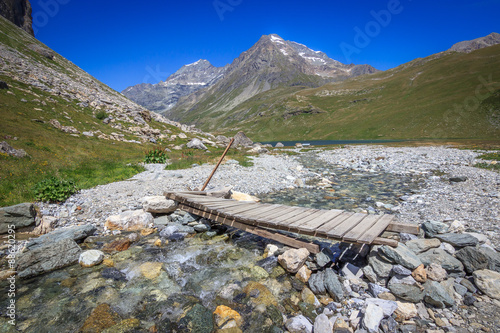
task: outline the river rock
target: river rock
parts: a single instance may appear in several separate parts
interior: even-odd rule
[[[26,244],[25,249],[29,250],[33,250],[38,248],[45,247],[49,246],[54,243],[64,239],[68,239],[76,241],[82,241],[86,238],[93,235],[97,229],[95,226],[88,224],[87,225],[67,227],[58,229],[34,239],[32,239]]]
[[[210,333],[213,332],[214,323],[213,319],[213,315],[211,311],[200,304],[195,304],[191,309],[187,311],[185,315],[179,322],[179,331],[182,332]]]
[[[158,214],[168,214],[174,212],[177,208],[177,203],[174,201],[167,198],[163,196],[149,196],[142,199],[143,204],[143,208],[146,212]]]
[[[441,265],[436,263],[432,263],[426,268],[427,278],[435,281],[440,282],[446,279],[447,279],[448,275],[445,269],[441,267]]]
[[[423,264],[422,264],[414,270],[411,275],[417,282],[424,283],[427,281],[427,276],[425,268]]]
[[[149,224],[153,223],[153,217],[150,213],[143,210],[137,210],[133,211],[126,211],[118,215],[109,216],[105,223],[105,227],[109,230],[120,230],[133,231],[140,230],[149,226]]]
[[[460,273],[464,270],[462,263],[457,259],[452,256],[445,251],[439,248],[434,248],[418,255],[422,262],[426,267],[433,263],[439,264],[443,268],[449,273]]]
[[[495,271],[500,272],[500,254],[494,250],[486,247],[466,247],[456,252],[455,256],[462,262],[467,272],[471,273],[477,270],[486,269]]]
[[[384,259],[390,262],[401,265],[411,270],[413,270],[422,264],[421,260],[405,245],[399,242],[397,247],[393,247],[385,245],[379,249],[379,255]]]
[[[312,274],[312,271],[305,265],[303,265],[296,274],[295,277],[304,283],[307,283]]]
[[[102,251],[96,250],[88,250],[81,253],[78,260],[79,264],[83,267],[91,267],[99,264],[103,261],[104,257],[104,253]]]
[[[303,315],[300,315],[290,318],[285,322],[285,326],[287,330],[291,333],[312,333],[313,331],[313,326],[309,320],[305,317]]]
[[[325,283],[324,285],[325,273],[322,271],[320,271],[316,273],[311,275],[308,281],[308,284],[310,288],[315,294],[320,295],[325,294],[326,292]]]
[[[398,264],[398,265],[393,266],[391,272],[392,275],[407,276],[411,275],[412,273],[412,271],[407,268],[403,266]]]
[[[53,231],[57,224],[58,220],[56,217],[50,216],[43,216],[38,226],[34,228],[32,233],[35,235],[41,235],[46,234],[52,231]]]
[[[388,287],[394,295],[402,299],[406,300],[410,302],[417,303],[423,300],[425,294],[424,291],[411,276],[403,277],[393,276],[388,284]]]
[[[286,251],[281,255],[278,256],[278,261],[282,267],[286,270],[291,273],[297,273],[300,268],[304,264],[308,257],[310,253],[306,248],[302,248],[300,249],[291,249]]]
[[[334,259],[334,255],[333,254],[328,248],[325,248],[315,255],[315,261],[319,267],[323,268],[324,267],[328,264]]]
[[[394,313],[397,321],[401,322],[417,316],[418,315],[418,311],[416,305],[413,303],[411,303],[396,301],[397,308]]]
[[[203,144],[201,140],[197,138],[193,138],[190,142],[187,143],[187,148],[195,149],[206,150],[207,150],[207,147]]]
[[[81,252],[80,248],[73,239],[65,238],[60,240],[48,243],[46,243],[28,251],[21,253],[16,259],[18,275],[21,278],[26,278],[42,274],[57,269],[71,265],[77,262]]]
[[[473,272],[474,282],[476,285],[482,292],[490,297],[495,299],[500,300],[500,273],[486,269],[481,270]]]
[[[102,277],[106,279],[112,279],[118,281],[126,281],[126,274],[114,267],[105,267],[101,272]]]
[[[277,265],[278,264],[278,260],[276,256],[270,256],[256,262],[256,265],[260,266],[270,274]],[[307,266],[303,266],[301,269],[304,267],[306,267]]]
[[[84,323],[78,332],[87,333],[101,332],[115,325],[119,322],[121,318],[116,312],[112,310],[109,304],[104,303],[98,305],[91,313]]]
[[[379,294],[382,293],[390,292],[390,290],[386,288],[381,286],[374,283],[369,283],[368,285],[370,293],[375,297],[378,297]]]
[[[426,221],[428,222],[424,222],[421,226],[427,236],[431,238],[438,234],[443,234],[447,232],[449,228],[450,227],[446,224],[441,222],[435,221]]]
[[[302,300],[303,301],[307,304],[314,306],[314,308],[318,308],[322,305],[321,304],[314,294],[309,288],[305,287],[301,292],[301,296]]]
[[[365,305],[372,304],[374,304],[378,306],[383,310],[384,316],[391,316],[393,313],[398,307],[397,303],[394,301],[381,299],[379,298],[367,298],[365,302]]]
[[[387,278],[390,276],[392,269],[392,265],[388,262],[382,259],[381,257],[374,253],[370,253],[368,260],[369,265],[371,266],[376,274],[379,278]]]
[[[338,275],[330,268],[329,268],[324,271],[324,285],[326,289],[326,290],[329,294],[335,301],[339,302],[343,299],[345,294],[344,289],[341,282],[340,281]]]
[[[373,303],[368,303],[362,320],[362,324],[365,329],[370,333],[374,333],[378,332],[378,328],[382,319],[384,318],[384,312],[382,308],[377,305]]]
[[[238,327],[242,324],[243,320],[240,314],[236,311],[227,306],[223,305],[219,305],[213,313],[214,315],[215,323],[219,329],[229,328],[234,327]]]
[[[443,286],[439,283],[431,280],[424,284],[425,290],[425,294],[424,301],[428,304],[432,305],[438,308],[441,308],[453,306],[455,302],[453,298]]]
[[[0,234],[4,234],[8,232],[9,228],[7,227],[10,225],[14,225],[16,229],[33,225],[35,222],[36,211],[32,203],[22,203],[17,205],[6,207],[0,207]]]
[[[439,239],[435,238],[430,238],[432,239],[417,239],[408,241],[405,245],[413,252],[417,254],[424,252],[432,248],[437,248],[441,245],[441,241]]]
[[[313,329],[314,333],[331,333],[333,330],[333,323],[331,322],[326,314],[321,314],[317,316],[315,320]]]
[[[478,244],[479,240],[475,237],[469,234],[446,233],[446,234],[435,235],[437,236],[435,237],[439,239],[442,241],[450,244],[456,247],[460,248],[468,246],[474,246]]]

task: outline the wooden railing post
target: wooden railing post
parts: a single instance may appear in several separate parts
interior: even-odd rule
[[[218,168],[234,141],[234,136],[225,150],[223,154],[219,160],[217,164],[210,175],[201,189],[201,191],[204,191],[208,184]]]

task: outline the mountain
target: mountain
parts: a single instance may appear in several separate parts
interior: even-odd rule
[[[218,120],[229,114],[242,103],[261,93],[275,89],[282,88],[317,87],[328,82],[340,81],[363,74],[376,72],[377,70],[368,65],[346,65],[330,58],[320,51],[313,51],[304,45],[290,41],[286,41],[276,34],[262,36],[257,43],[248,50],[244,52],[228,66],[222,78],[215,84],[180,99],[177,105],[165,114],[169,117],[186,122],[203,125],[210,121],[211,125],[205,128],[217,129]]]
[[[284,40],[276,34],[262,36],[254,46],[242,54],[229,65],[219,68],[212,66],[207,60],[201,60],[193,64],[184,66],[165,81],[157,84],[141,84],[127,88],[122,93],[139,104],[153,111],[161,113],[173,119],[184,119],[191,122],[195,119],[201,119],[196,110],[202,108],[204,112],[218,112],[227,111],[239,104],[261,92],[280,87],[316,87],[328,82],[338,81],[364,74],[377,72],[374,68],[368,65],[346,65],[330,58],[322,52],[312,50],[306,46],[298,43]],[[204,121],[193,121],[200,124]]]
[[[0,17],[0,143],[3,148],[0,154],[0,206],[34,200],[33,187],[50,176],[73,179],[79,187],[86,188],[105,183],[129,178],[141,170],[136,164],[144,159],[145,151],[159,145],[172,147],[187,143],[190,138],[207,136],[194,128],[171,121],[138,105],[99,81],[31,36],[5,18]],[[4,152],[25,151],[28,156],[20,158]]]
[[[34,36],[34,32],[32,26],[32,8],[29,0],[0,0],[0,15],[4,17],[33,36]]]
[[[221,79],[227,67],[215,67],[206,60],[201,59],[196,62],[184,66],[165,80],[157,84],[152,84],[144,83],[129,87],[122,91],[125,96],[150,110],[159,113],[165,113],[173,107],[178,101],[180,97],[186,96],[203,88],[214,84]]]
[[[208,112],[201,129],[213,128],[228,135],[242,130],[256,141],[331,139],[329,140],[354,139],[444,139],[450,138],[499,140],[500,134],[500,45],[492,45],[468,53],[446,51],[423,58],[419,58],[392,69],[328,84],[315,88],[294,87],[273,89],[256,95],[226,112],[222,112],[214,119]]]
[[[467,53],[486,47],[498,44],[500,44],[500,34],[496,33],[492,33],[487,36],[468,41],[463,41],[455,44],[447,51],[455,51],[460,52]]]

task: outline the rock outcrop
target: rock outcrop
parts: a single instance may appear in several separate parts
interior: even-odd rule
[[[29,0],[0,0],[0,15],[4,17],[10,21],[30,34],[34,36],[34,32],[32,26],[32,8]]]

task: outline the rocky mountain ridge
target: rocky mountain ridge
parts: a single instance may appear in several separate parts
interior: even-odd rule
[[[186,65],[170,76],[164,81],[154,84],[143,83],[138,85],[132,86],[122,91],[122,94],[151,111],[159,113],[164,113],[173,108],[180,98],[188,95],[201,89],[214,84],[221,79],[227,67],[215,67],[208,60],[201,59],[194,63]]]
[[[32,26],[32,8],[29,0],[0,0],[0,15],[4,17],[33,36],[34,36],[34,32]]]
[[[455,51],[465,53],[469,53],[476,50],[494,45],[500,44],[500,34],[494,32],[486,36],[467,41],[463,41],[455,44],[447,51]]]
[[[277,35],[271,34],[260,38],[258,42],[248,50],[244,52],[229,65],[221,68],[215,68],[206,61],[200,61],[205,67],[203,74],[185,66],[165,81],[155,85],[139,85],[125,89],[123,93],[131,99],[153,111],[161,112],[171,118],[182,119],[184,112],[207,100],[216,99],[218,103],[211,103],[210,110],[217,111],[226,111],[252,97],[262,92],[279,87],[298,86],[316,87],[327,82],[337,81],[363,74],[377,72],[374,68],[368,65],[346,65],[329,58],[324,52],[312,50],[305,45],[290,41],[286,41]],[[199,76],[214,79],[202,81],[198,81]],[[190,76],[183,75],[187,72],[198,74]],[[179,76],[186,80],[178,81]]]

